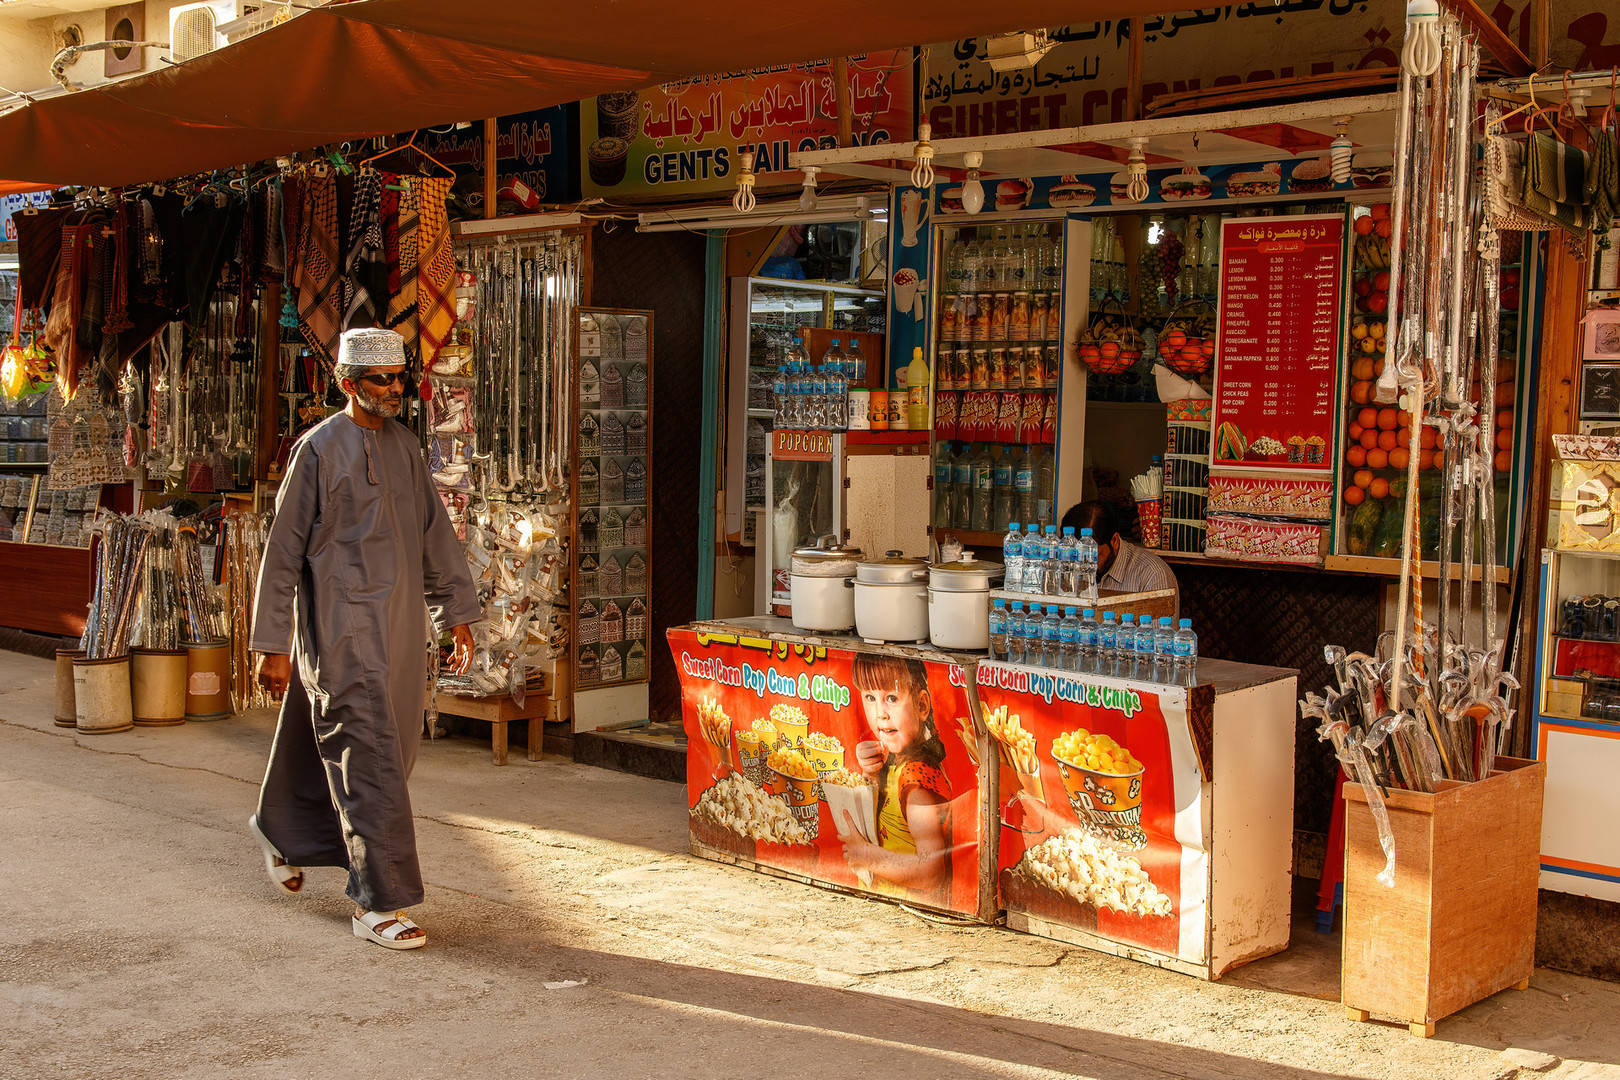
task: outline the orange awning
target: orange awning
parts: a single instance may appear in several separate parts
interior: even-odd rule
[[[21,106],[0,120],[0,193],[65,184],[116,186],[231,167],[330,143],[458,121],[515,113],[697,75],[735,71],[986,34],[1148,14],[1174,8],[1163,0],[1016,0],[986,6],[981,0],[932,0],[926,5],[880,5],[867,0],[823,0],[812,4],[650,0],[601,0],[571,4],[523,4],[502,0],[362,0],[316,9],[214,53],[134,78]]]

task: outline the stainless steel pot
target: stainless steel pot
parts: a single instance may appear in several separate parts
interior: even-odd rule
[[[849,583],[854,599],[856,632],[859,636],[870,641],[917,642],[926,640],[929,634],[928,593],[920,581],[878,583],[855,580]]]
[[[889,550],[883,559],[859,562],[856,571],[856,580],[863,583],[878,584],[911,584],[923,581],[927,576],[927,561],[921,558],[906,557],[900,550]]]

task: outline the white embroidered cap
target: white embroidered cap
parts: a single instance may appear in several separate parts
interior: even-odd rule
[[[355,328],[342,333],[338,350],[337,364],[364,367],[402,366],[407,365],[403,337],[395,331],[381,328]]]

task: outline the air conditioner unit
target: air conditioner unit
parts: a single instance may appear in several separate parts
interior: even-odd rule
[[[228,43],[226,35],[220,32],[219,25],[239,18],[238,0],[209,0],[209,2],[183,4],[171,8],[169,14],[171,57],[178,64],[206,54]]]

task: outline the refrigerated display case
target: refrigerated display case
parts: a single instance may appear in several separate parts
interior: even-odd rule
[[[726,532],[748,547],[757,543],[771,496],[768,462],[774,427],[773,379],[798,333],[810,329],[883,333],[887,299],[882,291],[840,285],[762,278],[735,278],[732,283],[732,300],[727,435]]]
[[[783,616],[790,614],[790,572],[793,549],[810,545],[819,537],[831,536],[842,539],[844,522],[844,436],[822,431],[782,430],[772,432],[765,468],[764,534],[757,545],[756,611]]]
[[[1620,902],[1620,835],[1612,827],[1620,813],[1620,683],[1620,552],[1550,550],[1543,552],[1541,631],[1531,746],[1535,758],[1547,764],[1543,812],[1540,888]]]

